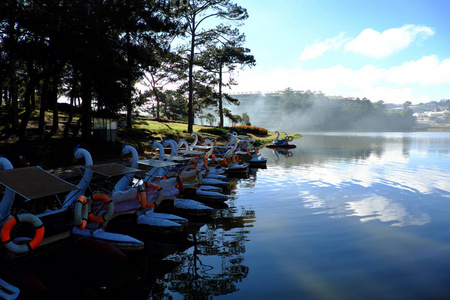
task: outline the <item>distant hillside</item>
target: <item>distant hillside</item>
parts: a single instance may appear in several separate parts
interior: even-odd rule
[[[385,124],[387,116],[390,116],[390,121],[399,119],[405,109],[403,105],[378,102],[373,103],[367,99],[356,99],[340,97],[330,97],[309,92],[282,91],[270,93],[244,93],[230,95],[240,101],[240,106],[225,106],[235,114],[248,113],[252,126],[260,126],[272,130],[292,130],[294,124],[299,125],[293,129],[307,130],[345,130],[421,130],[450,128],[450,100],[436,101],[409,106],[416,120],[415,124],[402,125],[398,122],[389,127]],[[354,125],[351,129],[348,125],[343,125],[342,121],[336,126],[331,126],[337,117],[342,119],[343,109],[347,111],[352,110],[360,110],[356,113],[344,115],[348,118],[352,118]],[[378,121],[374,118],[374,109],[384,110],[384,117]],[[361,105],[351,108],[352,100],[359,104],[370,103],[361,109]],[[320,102],[322,106],[312,110],[310,105]],[[305,100],[309,95],[310,102],[305,104]],[[334,110],[337,115],[332,115]],[[364,117],[367,122],[363,122]],[[324,125],[330,123],[328,127]]]

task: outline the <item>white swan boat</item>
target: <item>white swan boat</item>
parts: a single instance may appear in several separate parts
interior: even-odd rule
[[[153,159],[140,160],[137,152],[135,148],[131,146],[127,146],[123,148],[123,154],[132,154],[132,166],[136,166],[140,164],[150,168],[142,182],[144,182],[159,186],[162,188],[162,200],[173,200],[174,209],[184,215],[209,215],[213,212],[213,208],[212,208],[192,199],[187,199],[179,198],[181,182],[174,177],[158,181],[154,178],[162,176],[167,173],[167,169],[174,167],[178,165],[172,161],[168,161]],[[148,193],[147,196],[148,199],[152,199],[156,196]]]
[[[130,215],[130,219],[136,218],[136,229],[143,231],[153,232],[165,234],[172,233],[181,232],[188,222],[187,219],[174,215],[169,214],[155,213],[153,209],[156,203],[147,201],[147,191],[143,186],[141,191],[138,186],[129,186],[127,183],[132,181],[135,174],[142,171],[141,170],[114,163],[106,163],[108,164],[92,165],[81,167],[100,175],[108,179],[118,176],[123,176],[115,185],[111,192],[104,196],[113,203],[113,209],[110,209],[103,198],[96,199],[91,205],[91,209],[96,216],[103,216],[107,215],[108,219],[103,222],[98,219],[102,224],[91,223],[90,229],[97,230],[99,226],[105,228],[109,225],[114,223],[119,215]],[[151,189],[157,194],[157,190]]]
[[[191,193],[188,195],[196,200],[207,200],[211,202],[218,201],[224,201],[228,200],[228,196],[219,192],[218,193],[217,185],[229,186],[229,183],[222,181],[218,179],[208,179],[210,184],[211,182],[217,186],[202,183],[198,176],[200,175],[197,170],[193,169],[188,171],[183,169],[184,168],[179,168],[177,171],[182,179],[182,186],[183,190],[179,192],[183,193],[186,190],[191,189],[195,190],[195,193]],[[161,165],[158,170],[151,171],[153,177],[148,178],[146,177],[143,181],[147,181],[157,175],[164,176],[170,172]],[[153,140],[152,144],[152,148],[160,147],[160,160],[166,158],[161,156],[163,145]],[[188,160],[184,163],[183,163],[182,167],[189,167],[193,166],[192,161],[195,158],[191,157],[189,158],[184,158]],[[177,153],[172,153],[173,158]],[[179,165],[172,161],[171,161],[174,165]],[[144,163],[143,161],[139,161],[139,163]],[[175,146],[171,146],[173,150]]]
[[[12,285],[0,278],[0,299],[11,300],[17,299],[19,297],[20,291],[18,288]]]
[[[59,197],[71,191],[78,191],[78,187],[65,181],[46,171],[39,167],[30,167],[14,169],[7,159],[1,157],[0,164],[3,168],[0,172],[0,183],[5,186],[5,192],[0,205],[0,216],[1,236],[2,246],[8,251],[13,254],[28,254],[31,250],[59,242],[64,239],[70,237],[70,232],[73,225],[73,216],[72,212],[65,204],[60,202]],[[21,232],[17,234],[13,234],[13,228],[19,223],[30,223],[34,228],[34,236],[20,236]],[[69,194],[65,201],[66,204],[72,201]]]
[[[289,144],[289,142],[293,141],[293,137],[292,136],[288,136],[286,132],[285,134],[285,138],[284,139],[280,139],[280,132],[276,131],[274,132],[277,133],[277,137],[276,137],[271,145],[268,145],[265,147],[270,148],[288,148],[286,149],[296,148],[296,145],[292,144]]]
[[[73,193],[70,197],[77,199],[65,205],[69,206],[75,211],[74,220],[75,225],[72,229],[72,234],[75,236],[88,238],[92,240],[111,245],[122,251],[138,251],[144,249],[144,244],[142,241],[128,235],[110,232],[106,232],[104,225],[94,221],[89,221],[88,213],[91,209],[92,201],[83,203],[82,200],[86,192],[89,188],[94,172],[90,167],[93,166],[93,161],[91,155],[86,149],[80,148],[77,146],[74,153],[75,158],[78,160],[85,159],[85,167],[79,166],[79,169],[82,174],[82,177],[78,185],[79,189],[78,193]],[[109,205],[109,210],[114,210],[114,204],[112,201]],[[97,170],[106,171],[105,167],[97,166]],[[127,170],[127,172],[135,171],[137,170]],[[124,171],[123,170],[116,170],[115,172]]]

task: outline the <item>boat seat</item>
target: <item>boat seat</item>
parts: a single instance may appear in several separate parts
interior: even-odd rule
[[[136,188],[132,188],[124,191],[120,191],[114,192],[111,196],[111,200],[116,203],[129,200],[136,200],[137,198],[137,190]]]

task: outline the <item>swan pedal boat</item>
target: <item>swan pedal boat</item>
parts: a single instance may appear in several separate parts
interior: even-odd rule
[[[20,292],[19,288],[16,287],[8,283],[2,279],[0,277],[0,299],[11,300],[17,299],[19,296]]]
[[[115,217],[122,214],[132,214],[139,211],[136,222],[136,228],[143,231],[154,232],[165,234],[181,232],[188,223],[187,219],[175,215],[169,214],[157,213],[151,210],[147,210],[140,212],[141,203],[137,199],[137,188],[132,187],[117,191],[111,193],[110,197],[114,204],[114,214],[110,221],[114,220]],[[125,166],[115,163],[105,163],[107,164],[93,165],[82,167],[106,177],[121,176],[125,176],[130,174],[134,174],[142,170]],[[100,215],[106,212],[106,208],[102,208],[96,213]]]
[[[180,174],[183,180],[183,187],[189,189],[191,188],[196,189],[195,198],[197,200],[207,197],[211,198],[211,201],[215,200],[224,201],[228,200],[228,196],[221,194],[220,189],[229,187],[229,183],[216,178],[205,178],[205,182],[200,182],[197,177],[197,170],[191,170],[189,171],[182,171]],[[176,161],[186,162],[191,161],[194,157],[179,157],[175,155],[181,152],[188,153],[190,154],[199,152],[194,150],[179,150],[174,147],[170,157],[164,157],[160,155],[159,160],[138,160],[138,163],[145,164],[155,168],[148,173],[163,175],[162,171],[166,167],[170,166],[174,167],[179,165]],[[159,148],[161,154],[163,146],[160,142],[152,141],[152,148]],[[172,144],[176,142],[169,140],[165,140],[165,144]],[[194,187],[200,183],[200,188],[196,188]]]
[[[176,178],[170,178],[166,180],[155,181],[154,183],[162,187],[164,192],[170,188],[176,192],[169,195],[164,195],[165,199],[169,198],[174,199],[174,207],[175,211],[180,212],[184,215],[207,215],[211,213],[213,209],[195,200],[197,199],[186,199],[177,197],[180,193],[179,189],[175,188],[176,184]],[[148,159],[144,160],[138,160],[138,163],[154,168],[146,175],[153,178],[150,173],[157,174],[162,169],[169,166],[173,166],[177,165],[173,162],[159,160],[153,159]],[[221,194],[217,192],[202,190],[200,188],[195,191],[200,195],[198,198],[205,197],[214,197],[223,201],[227,200],[228,196]],[[192,174],[196,174],[195,169]],[[192,189],[194,189],[194,185],[191,185]],[[183,182],[183,190],[185,184]]]
[[[277,133],[277,137],[276,137],[271,145],[268,145],[265,147],[270,148],[282,148],[289,149],[296,148],[296,145],[290,144],[288,143],[293,140],[293,138],[292,136],[288,136],[286,132],[285,134],[285,138],[279,140],[280,134],[280,132],[276,131],[274,132]]]
[[[16,218],[16,223],[21,223],[20,217],[23,216],[22,222],[27,222],[41,224],[38,228],[43,228],[43,235],[38,245],[32,244],[38,248],[45,245],[54,244],[70,237],[71,231],[74,225],[73,214],[69,207],[62,204],[60,208],[52,209],[47,208],[44,212],[31,214],[32,213],[25,213],[24,208],[14,213],[15,217],[11,216],[11,209],[15,198],[15,194],[20,195],[24,200],[20,207],[26,206],[32,201],[37,204],[42,203],[46,205],[43,200],[53,196],[58,201],[58,195],[69,192],[79,190],[78,187],[44,170],[39,166],[30,167],[15,169],[4,169],[0,171],[0,183],[6,187],[5,195],[0,203],[0,224],[2,228],[2,240],[4,247],[16,254],[25,253],[29,251],[25,245],[21,245],[19,241],[16,245],[14,238],[9,241],[4,241],[3,239],[10,236],[4,233],[8,231],[4,227],[12,218]],[[35,225],[36,231],[36,237],[39,230]],[[35,236],[31,241],[36,240]],[[17,238],[18,241],[23,238]]]
[[[243,151],[239,150],[241,151],[236,151],[235,154],[242,158],[244,161],[248,163],[251,168],[254,167],[265,167],[267,163],[267,158],[259,156],[261,155],[259,154],[255,154],[249,155],[248,152]]]

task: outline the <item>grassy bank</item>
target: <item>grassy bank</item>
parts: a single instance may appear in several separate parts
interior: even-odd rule
[[[187,132],[187,124],[176,122],[159,122],[151,118],[141,117],[134,117],[132,129],[119,128],[117,132],[117,141],[109,142],[93,139],[88,141],[81,139],[81,131],[71,127],[68,138],[63,138],[62,133],[68,116],[61,112],[60,117],[60,125],[58,131],[53,135],[36,136],[30,135],[24,141],[19,141],[17,136],[7,134],[9,124],[4,121],[0,126],[1,137],[0,144],[0,155],[9,159],[16,168],[26,165],[24,160],[19,157],[23,156],[28,164],[42,166],[45,170],[59,167],[72,166],[80,162],[73,162],[73,150],[78,145],[88,150],[92,155],[94,162],[110,161],[120,159],[121,149],[123,142],[134,146],[140,154],[151,151],[150,144],[153,139],[159,141],[166,137],[176,140],[184,139],[190,143],[194,141],[194,137]],[[194,131],[198,133],[201,138],[208,138],[217,140],[220,145],[227,142],[226,136],[220,134],[202,133],[200,129],[212,127],[198,125],[194,125]],[[277,135],[269,131],[268,135],[260,136],[248,134],[250,139],[256,140],[259,147],[271,142]],[[31,131],[37,128],[37,116],[35,112],[29,122],[27,129]],[[46,124],[51,124],[52,116],[50,112],[46,116]],[[74,127],[79,117],[75,117],[72,123]],[[7,118],[3,115],[1,120],[6,120]],[[46,132],[50,129],[48,125]]]

